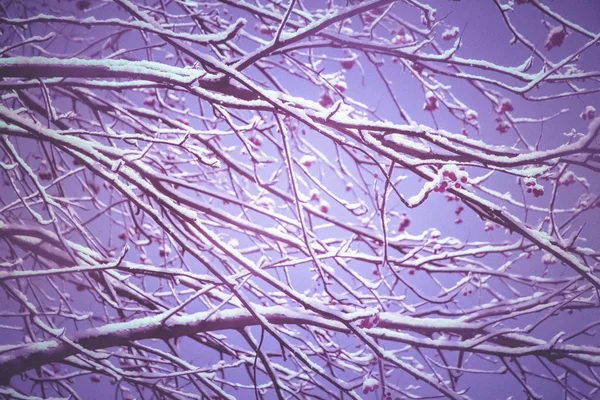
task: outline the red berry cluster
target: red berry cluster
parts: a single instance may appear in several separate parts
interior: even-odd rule
[[[262,145],[262,140],[261,136],[257,135],[249,138],[249,141],[256,146],[259,147]]]
[[[445,191],[448,186],[448,182],[447,181],[443,181],[434,187],[434,192],[445,192]]]
[[[541,196],[544,194],[544,190],[543,186],[537,183],[535,178],[531,177],[528,177],[524,179],[524,180],[526,187],[527,194],[528,193],[533,194],[536,198]]]
[[[392,39],[393,44],[398,45],[402,45],[407,44],[413,42],[413,38],[411,34],[404,31],[404,29],[400,29],[400,30],[396,36]]]
[[[379,323],[380,317],[379,319],[379,314],[375,314],[374,316],[364,318],[360,320],[359,325],[360,328],[364,328],[369,329],[375,327]]]
[[[465,120],[468,121],[476,121],[478,117],[478,113],[475,111],[470,109],[465,112]]]
[[[456,189],[462,188],[462,185],[468,183],[468,173],[465,171],[453,165],[451,166],[444,166],[441,171],[441,179],[439,183],[434,187],[433,192],[445,192],[447,188],[451,185]]]
[[[471,109],[468,109],[464,111],[464,113],[463,122],[468,125],[472,126],[478,129],[479,129],[478,114],[477,112]]]
[[[162,246],[160,247],[159,248],[159,256],[161,257],[165,257],[169,256],[171,252],[171,248],[168,246]]]
[[[496,111],[500,114],[502,114],[507,112],[511,112],[515,109],[514,108],[510,100],[511,99],[503,98],[499,103],[498,107]]]
[[[509,131],[510,129],[510,124],[507,122],[503,120],[499,120],[497,124],[495,129],[501,134],[503,134]]]
[[[323,107],[327,107],[333,104],[334,102],[332,97],[328,90],[322,93],[319,99],[319,104]]]
[[[363,394],[368,394],[369,392],[373,392],[379,388],[379,382],[377,379],[370,377],[366,377],[363,382]]]

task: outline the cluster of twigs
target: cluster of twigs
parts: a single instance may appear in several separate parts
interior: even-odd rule
[[[0,394],[8,398],[85,398],[89,390],[114,391],[119,398],[364,398],[484,398],[491,382],[507,382],[506,395],[540,399],[544,393],[564,393],[565,398],[590,398],[600,389],[600,349],[592,343],[598,325],[599,245],[593,226],[600,204],[595,181],[600,168],[599,123],[592,105],[600,74],[585,58],[597,50],[600,36],[537,0],[485,2],[495,11],[490,18],[518,50],[508,63],[462,55],[468,32],[429,5],[415,0],[329,1],[261,1],[116,0],[79,2],[9,2],[0,8],[0,155],[0,293],[1,299]],[[539,116],[528,115],[528,104],[561,105],[565,100],[577,106]],[[546,26],[523,27],[518,20],[523,13],[545,21]],[[566,134],[556,128],[562,119],[573,127]],[[461,3],[443,5],[460,17]],[[538,30],[546,33],[542,43],[531,39]],[[548,139],[527,128],[543,126]]]

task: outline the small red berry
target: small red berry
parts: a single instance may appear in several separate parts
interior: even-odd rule
[[[159,256],[161,257],[165,257],[171,254],[171,249],[167,246],[161,246],[159,249]]]
[[[347,59],[342,59],[341,62],[342,67],[347,70],[351,69],[354,65],[355,63],[355,59],[353,58],[345,58]]]
[[[262,145],[262,139],[261,137],[257,135],[258,136],[253,136],[248,140],[256,146],[258,147]]]
[[[507,112],[511,112],[515,109],[514,108],[510,100],[510,99],[505,98],[500,101],[497,111],[501,114]]]
[[[551,29],[546,40],[545,47],[549,50],[553,48],[553,47],[557,47],[561,46],[563,42],[566,37],[566,29],[562,26],[557,26]]]
[[[327,107],[333,104],[333,100],[329,93],[325,92],[320,96],[319,103],[322,107]]]
[[[315,189],[314,188],[311,192],[311,196],[310,199],[311,201],[315,201],[319,200],[319,191]]]
[[[301,157],[299,161],[300,163],[301,164],[306,167],[310,167],[317,161],[315,156],[309,155],[305,155]]]
[[[45,180],[50,180],[52,177],[52,175],[50,171],[43,171],[45,172],[41,172],[37,175],[39,175],[40,179]]]
[[[329,210],[329,203],[327,201],[323,200],[320,205],[319,210],[323,213],[327,213]]]
[[[340,93],[344,93],[347,89],[347,85],[345,81],[338,81],[333,85],[335,89],[339,91]]]
[[[260,26],[260,31],[261,33],[266,35],[268,34],[272,34],[275,30],[275,28],[264,24]]]
[[[144,105],[151,107],[155,105],[156,99],[154,96],[149,96],[145,98],[143,102]]]

